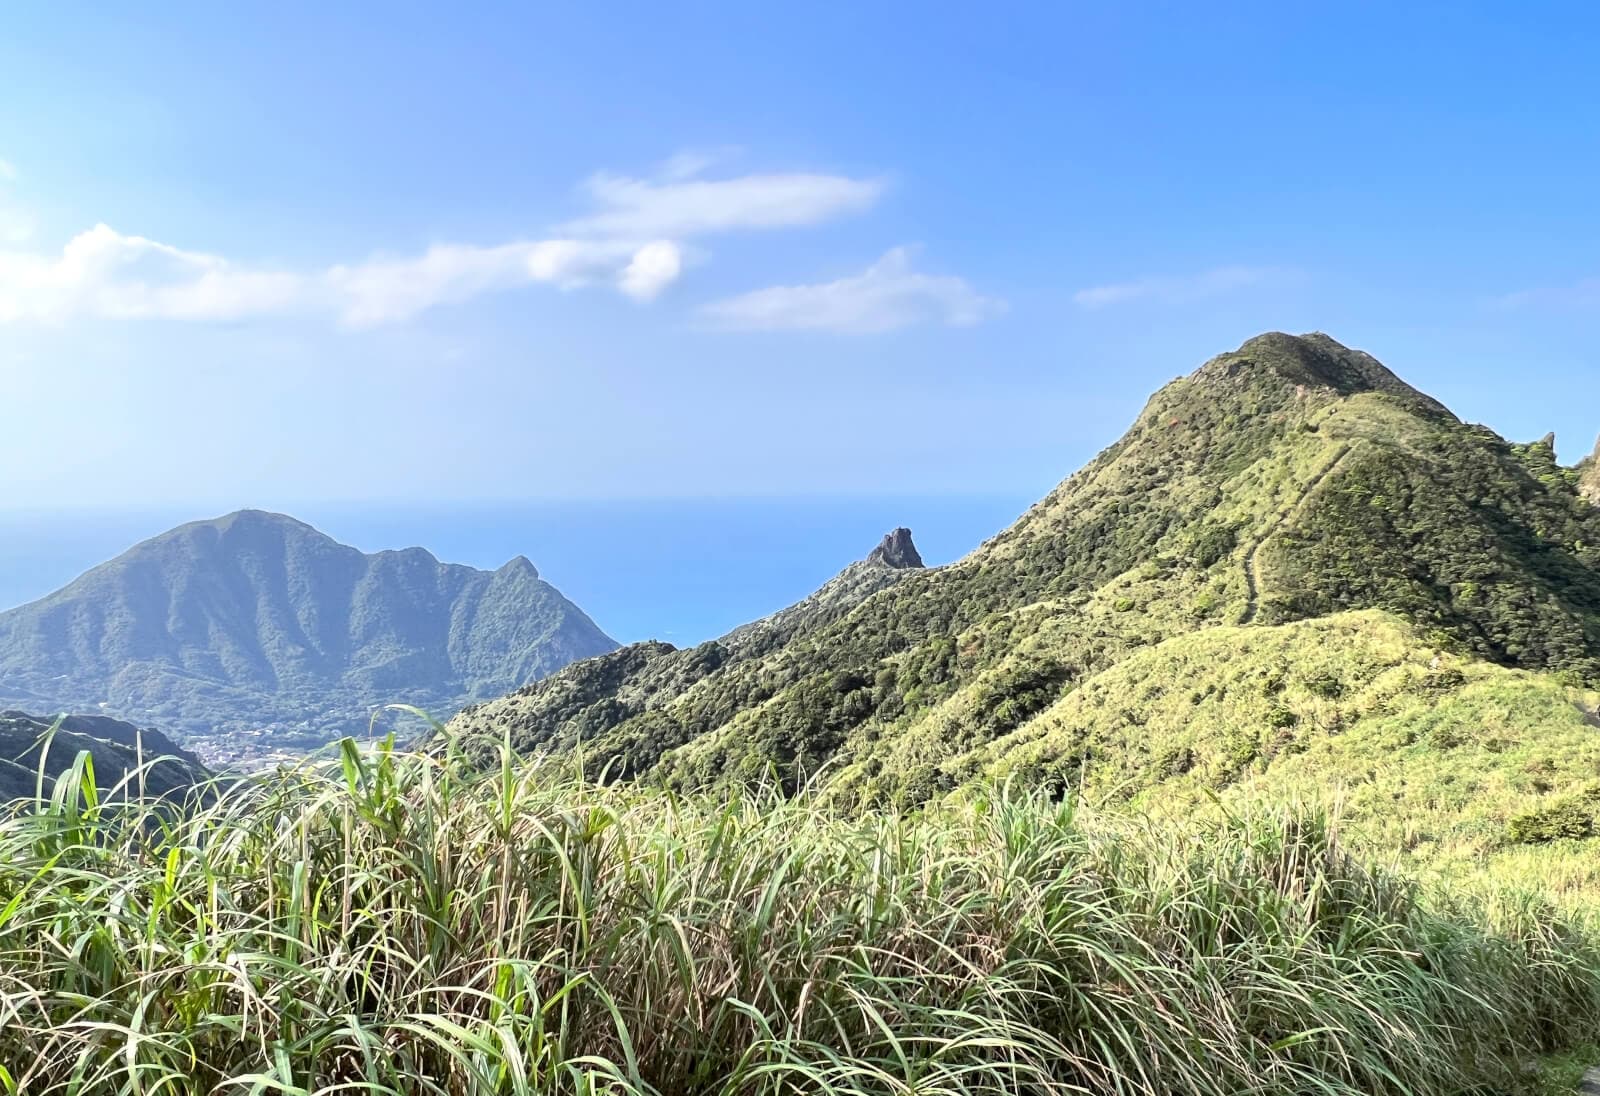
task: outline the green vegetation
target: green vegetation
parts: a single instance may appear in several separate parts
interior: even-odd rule
[[[1595,453],[1581,462],[1576,470],[1579,477],[1579,492],[1592,503],[1600,506],[1600,443],[1597,443]]]
[[[1126,435],[978,551],[945,568],[902,572],[893,583],[809,612],[806,602],[771,620],[760,644],[738,644],[740,633],[686,652],[646,645],[580,664],[459,718],[457,731],[511,736],[518,750],[581,754],[591,777],[644,780],[683,792],[767,784],[822,787],[841,805],[914,805],[1010,772],[1029,785],[1101,799],[1184,803],[1241,788],[1315,790],[1347,796],[1357,829],[1432,861],[1514,860],[1527,854],[1510,823],[1596,781],[1592,689],[1600,686],[1600,510],[1580,493],[1586,473],[1557,466],[1550,441],[1518,446],[1458,419],[1368,357],[1321,335],[1255,338],[1159,391]],[[1400,834],[1400,806],[1414,813],[1416,833]]]
[[[809,798],[756,793],[680,798],[638,784],[594,786],[549,759],[469,766],[447,741],[432,756],[345,745],[334,762],[217,787],[180,817],[161,805],[109,801],[81,763],[44,799],[15,803],[0,828],[0,1090],[41,1094],[272,1092],[295,1093],[884,1093],[1438,1094],[1548,1092],[1580,1059],[1570,1056],[1600,1025],[1600,955],[1587,926],[1526,895],[1420,887],[1350,854],[1328,816],[1314,809],[1239,809],[1168,823],[1082,812],[1034,792],[958,797],[917,813],[840,814]],[[1530,1069],[1549,1053],[1553,1072]]]
[[[964,561],[929,571],[902,529],[804,602],[694,649],[642,643],[589,659],[460,715],[422,754],[344,744],[334,761],[196,790],[186,811],[144,795],[140,769],[79,754],[0,821],[0,1092],[88,1093],[805,1093],[1451,1094],[1549,1093],[1572,1084],[1600,1018],[1600,508],[1593,504],[1594,467],[1560,468],[1550,440],[1519,446],[1461,422],[1368,357],[1320,336],[1267,335],[1159,391],[1128,435]],[[404,655],[366,682],[380,687],[432,662]]]
[[[1547,807],[1514,816],[1508,826],[1508,834],[1511,841],[1519,843],[1541,843],[1567,839],[1577,840],[1594,836],[1597,801],[1600,797],[1592,796],[1581,798],[1565,798]]]
[[[0,613],[0,701],[33,710],[101,711],[157,724],[215,758],[233,759],[254,740],[242,733],[270,729],[260,746],[311,746],[365,728],[373,705],[399,700],[450,712],[467,702],[498,695],[579,659],[614,649],[616,645],[521,558],[492,573],[439,562],[421,548],[365,555],[283,515],[246,511],[173,529],[94,569],[42,601]]]
[[[130,724],[104,717],[74,716],[50,719],[13,711],[0,711],[0,802],[52,792],[55,780],[72,769],[82,754],[89,757],[102,788],[116,788],[120,793],[177,799],[207,776],[198,759],[155,730],[141,730]],[[160,758],[160,764],[144,764]]]
[[[1481,870],[1576,898],[1600,896],[1600,842],[1576,820],[1533,860],[1524,816],[1600,814],[1600,734],[1595,721],[1600,698],[1548,675],[1510,669],[1433,647],[1391,614],[1371,610],[1270,627],[1206,629],[1144,648],[1084,683],[1015,731],[953,758],[920,744],[920,733],[939,740],[971,717],[964,696],[950,701],[914,735],[894,741],[877,760],[894,779],[950,786],[979,779],[1070,790],[1094,803],[1182,813],[1210,801],[1311,798],[1338,804],[1350,839],[1375,855],[1405,854],[1416,868],[1462,875]],[[865,758],[835,779],[835,794],[876,790],[870,774],[878,768]],[[938,758],[930,774],[913,771],[918,757]]]

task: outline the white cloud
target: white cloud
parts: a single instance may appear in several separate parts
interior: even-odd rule
[[[482,294],[541,282],[569,289],[617,278],[632,249],[623,246],[566,240],[518,241],[496,246],[437,245],[416,258],[379,258],[351,266],[338,266],[326,272],[325,297],[335,303],[345,324],[361,327],[405,320],[439,305],[459,303]]]
[[[79,316],[223,321],[302,313],[331,313],[348,326],[363,327],[405,320],[433,307],[464,301],[484,293],[542,282],[568,289],[603,281],[638,299],[650,299],[676,278],[682,266],[675,245],[658,241],[640,247],[604,241],[555,240],[514,243],[491,247],[440,245],[412,258],[379,258],[308,273],[243,268],[217,256],[184,250],[138,236],[126,236],[103,224],[72,238],[58,257],[0,251],[0,322],[27,320],[61,322]]]
[[[641,300],[652,299],[679,276],[682,268],[682,257],[679,247],[671,241],[661,240],[645,245],[636,252],[619,277],[619,288],[628,295]]]
[[[669,241],[654,241],[637,247],[625,241],[554,239],[489,247],[437,246],[414,259],[376,260],[350,267],[340,266],[326,272],[327,295],[338,303],[343,321],[352,326],[368,326],[404,320],[438,305],[457,303],[488,292],[541,282],[570,290],[596,284],[613,284],[619,291],[638,300],[652,299],[679,277],[683,265],[677,246]]]
[[[1073,301],[1083,308],[1096,309],[1142,300],[1170,303],[1186,303],[1283,278],[1288,273],[1273,268],[1231,266],[1216,268],[1190,276],[1156,277],[1083,289],[1074,294]]]
[[[18,177],[18,173],[15,167],[9,162],[0,158],[0,181],[9,182],[15,181]]]
[[[684,153],[668,161],[654,181],[599,174],[584,184],[596,210],[559,228],[557,236],[491,245],[438,244],[415,256],[380,256],[317,270],[290,271],[256,268],[213,255],[118,232],[102,223],[70,240],[59,254],[0,249],[0,322],[61,322],[75,317],[233,320],[285,314],[323,314],[355,327],[403,321],[434,307],[462,302],[482,294],[541,283],[567,289],[604,284],[639,302],[654,299],[683,275],[686,240],[707,234],[809,225],[869,207],[883,190],[882,182],[819,174],[760,174],[712,180],[697,178],[719,155]],[[7,231],[6,209],[0,206],[0,242],[17,242],[24,233]]]
[[[332,267],[324,276],[328,300],[336,302],[343,321],[352,326],[368,326],[404,320],[437,305],[461,302],[480,294],[534,280],[529,264],[532,244],[514,243],[490,247],[434,245],[418,257],[398,259],[376,258],[357,265]]]
[[[810,225],[871,208],[886,189],[885,181],[820,174],[756,174],[717,180],[683,177],[682,170],[698,171],[704,165],[690,162],[677,165],[678,174],[660,182],[599,173],[588,180],[584,189],[599,209],[562,227],[573,234],[636,238],[683,237],[745,229],[771,229]]]
[[[530,245],[526,257],[528,271],[534,280],[555,285],[563,289],[576,289],[614,278],[629,260],[637,247],[628,241],[602,241],[575,239],[549,239]]]
[[[894,248],[864,272],[828,283],[765,288],[709,304],[702,313],[714,326],[743,330],[814,330],[853,334],[881,333],[923,323],[941,323],[948,326],[971,326],[1002,313],[1007,306],[1001,301],[980,295],[964,280],[956,276],[923,274],[912,270],[910,249]]]
[[[267,271],[240,270],[219,257],[180,249],[138,236],[126,236],[102,224],[69,240],[58,257],[22,252],[0,252],[0,322],[27,320],[55,322],[86,314],[112,318],[233,319],[283,310],[300,295],[300,279],[293,275]]]

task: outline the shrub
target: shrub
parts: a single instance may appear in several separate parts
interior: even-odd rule
[[[1231,526],[1227,526],[1205,523],[1200,526],[1192,537],[1190,548],[1190,555],[1196,565],[1202,568],[1210,568],[1228,556],[1237,545],[1237,533]]]
[[[1268,725],[1275,729],[1284,729],[1296,726],[1299,722],[1299,716],[1293,711],[1287,707],[1277,706],[1270,711],[1267,718]]]
[[[1513,843],[1524,844],[1545,843],[1561,839],[1582,839],[1595,834],[1594,813],[1592,806],[1580,799],[1565,799],[1547,807],[1515,816],[1508,822],[1508,837]]]
[[[1309,691],[1315,695],[1327,699],[1338,699],[1344,695],[1345,687],[1341,679],[1336,675],[1330,672],[1324,672],[1308,680],[1306,684]]]

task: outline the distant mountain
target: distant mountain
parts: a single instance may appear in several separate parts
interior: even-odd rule
[[[0,702],[39,709],[105,712],[192,736],[228,736],[265,727],[310,741],[364,727],[373,705],[403,701],[446,716],[465,703],[502,693],[580,659],[614,650],[616,644],[520,557],[493,572],[440,562],[421,548],[365,554],[284,515],[248,510],[179,527],[138,545],[40,601],[0,614]]]
[[[141,730],[130,724],[105,717],[68,716],[61,720],[14,711],[0,711],[0,801],[51,792],[55,779],[72,767],[80,753],[87,750],[92,759],[97,789],[103,798],[133,773],[123,792],[130,798],[142,792],[152,797],[175,795],[207,776],[198,758],[155,730]],[[136,770],[145,765],[142,781]]]
[[[1252,781],[1349,786],[1351,811],[1382,822],[1404,803],[1424,830],[1434,816],[1468,819],[1487,852],[1515,817],[1555,810],[1571,833],[1593,833],[1600,804],[1600,732],[1595,727],[1600,650],[1600,467],[1560,468],[1551,439],[1520,446],[1460,420],[1371,357],[1324,336],[1267,333],[1156,392],[1128,433],[992,540],[948,567],[902,569],[841,599],[827,593],[692,652],[638,645],[572,668],[457,718],[458,729],[510,734],[522,750],[581,750],[589,769],[687,789],[779,779],[814,782],[843,802],[915,804],[974,780],[1019,779],[1028,785],[1169,804]]]

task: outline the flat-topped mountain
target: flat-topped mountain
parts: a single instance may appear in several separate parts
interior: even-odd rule
[[[0,614],[0,701],[31,709],[104,712],[187,735],[232,733],[269,726],[315,738],[364,728],[372,706],[402,701],[445,715],[467,702],[503,693],[582,658],[612,650],[617,645],[521,557],[492,572],[441,562],[420,548],[364,554],[284,515],[248,510],[179,527],[138,545],[37,602]]]
[[[581,748],[590,771],[690,788],[765,781],[810,782],[847,801],[914,804],[970,781],[1004,779],[1121,798],[1266,780],[1358,780],[1352,809],[1468,812],[1480,791],[1496,789],[1482,833],[1502,833],[1516,812],[1570,808],[1586,833],[1600,804],[1600,742],[1590,690],[1600,686],[1600,508],[1592,503],[1596,471],[1558,467],[1551,441],[1519,446],[1462,421],[1371,357],[1324,336],[1269,333],[1216,357],[1155,393],[1129,432],[969,557],[938,569],[890,568],[891,546],[873,556],[878,580],[836,595],[851,569],[802,604],[691,652],[638,647],[574,667],[460,718],[458,728],[510,735],[523,750]],[[1449,789],[1394,761],[1407,749],[1421,750]],[[1434,765],[1448,747],[1453,768]]]

